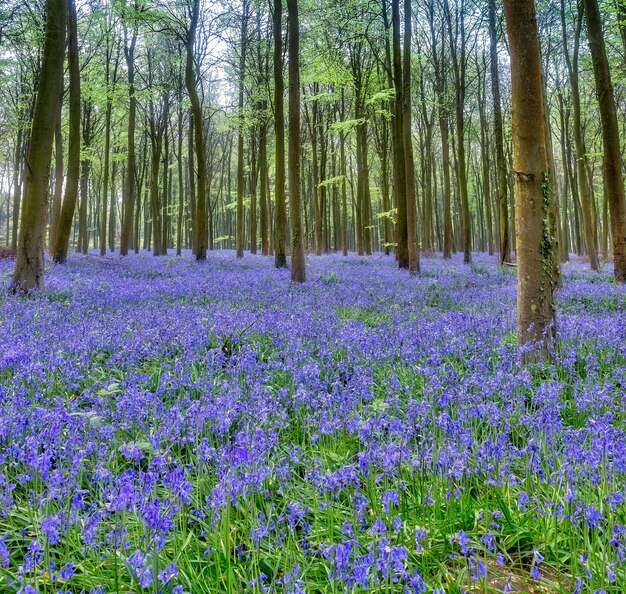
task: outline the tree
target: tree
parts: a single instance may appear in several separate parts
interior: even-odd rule
[[[126,177],[125,197],[120,246],[120,255],[127,255],[130,247],[133,227],[133,219],[135,203],[136,185],[135,131],[136,123],[136,113],[137,101],[135,93],[135,50],[138,32],[137,20],[135,16],[130,35],[127,27],[124,28],[124,51],[127,67],[128,87],[129,109],[127,131],[127,154]],[[138,8],[136,0],[135,0],[135,12]]]
[[[273,66],[274,74],[275,152],[275,268],[282,268],[287,267],[286,248],[286,215],[285,192],[285,176],[284,101],[283,58],[282,17],[282,0],[274,0],[273,36],[274,40],[274,62]]]
[[[288,166],[291,242],[291,279],[295,282],[304,282],[306,277],[301,215],[300,190],[300,165],[301,151],[300,128],[300,78],[299,74],[300,42],[298,0],[287,0],[289,32],[288,46],[289,102],[289,161]]]
[[[496,0],[489,0],[489,22],[491,87],[492,91],[494,128],[496,155],[498,200],[500,235],[500,264],[511,262],[510,245],[510,233],[509,228],[507,168],[504,153],[503,124],[500,89],[498,55],[497,48],[496,19]]]
[[[237,216],[236,247],[237,257],[241,258],[244,254],[244,131],[245,123],[244,106],[245,78],[247,43],[247,26],[249,15],[249,5],[248,0],[243,0],[240,45],[239,74],[238,105],[238,138],[237,161]]]
[[[404,0],[404,32],[403,65],[402,119],[403,133],[403,144],[405,161],[406,205],[406,218],[408,265],[409,272],[415,274],[419,272],[420,265],[417,238],[417,223],[416,200],[415,172],[412,136],[411,67],[411,29],[412,25],[411,12],[411,0]]]
[[[44,280],[44,265],[45,227],[47,215],[49,173],[56,120],[58,111],[58,102],[62,84],[67,12],[67,0],[46,0],[46,20],[44,48],[39,83],[30,135],[30,141],[24,169],[24,190],[20,232],[12,281],[15,287],[24,292],[37,288],[43,290]]]
[[[200,0],[193,0],[193,4],[190,10],[190,22],[186,42],[186,60],[185,81],[191,104],[193,119],[196,160],[197,164],[196,183],[197,192],[196,237],[196,260],[201,261],[206,260],[207,243],[206,237],[206,161],[202,109],[196,87],[196,79],[194,65],[194,47],[200,12]]]
[[[555,314],[553,302],[553,254],[549,220],[550,197],[547,155],[545,143],[541,65],[535,6],[534,0],[505,0],[504,5],[511,60],[512,102],[512,126],[516,211],[516,233],[518,286],[517,309],[517,328],[519,344],[528,348],[523,357],[527,360],[549,356],[549,344],[555,333]]]
[[[597,0],[584,0],[588,35],[594,71],[596,91],[600,112],[604,152],[603,161],[605,183],[611,217],[611,228],[614,262],[614,274],[617,282],[626,282],[626,207],[618,122],[616,105],[602,27],[602,22]]]
[[[68,166],[66,186],[58,226],[56,246],[53,257],[56,263],[64,263],[67,258],[71,229],[75,213],[79,184],[81,141],[81,109],[80,74],[77,29],[77,20],[75,0],[68,0],[68,52],[69,74],[69,133]]]
[[[570,56],[567,30],[565,21],[566,15],[564,0],[561,1],[562,36],[564,55],[569,76],[572,98],[573,127],[576,150],[576,165],[582,211],[583,226],[588,257],[592,270],[599,270],[599,264],[595,245],[592,197],[587,165],[588,160],[585,140],[583,135],[582,112],[579,79],[579,62],[580,40],[583,20],[582,7],[579,7],[576,23],[573,51]]]

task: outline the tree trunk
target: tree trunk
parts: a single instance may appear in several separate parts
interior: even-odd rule
[[[393,75],[395,91],[395,96],[393,104],[394,112],[392,117],[394,138],[393,146],[394,150],[394,184],[396,196],[397,219],[396,240],[396,255],[399,268],[410,268],[409,256],[407,222],[406,168],[404,148],[403,103],[402,64],[400,44],[400,21],[399,0],[392,0],[392,38],[393,60]]]
[[[248,1],[243,0],[240,48],[238,103],[238,122],[237,181],[237,205],[236,254],[238,258],[242,258],[244,254],[244,134],[245,118],[243,110],[244,108],[244,85],[246,61],[247,39]]]
[[[411,12],[411,0],[404,0],[404,44],[403,53],[404,69],[402,81],[403,85],[402,100],[403,115],[402,119],[403,131],[403,144],[405,160],[405,181],[407,246],[408,256],[408,268],[410,273],[417,274],[420,268],[419,255],[417,239],[417,221],[415,172],[412,137],[411,84],[411,29],[412,25]]]
[[[79,186],[81,140],[81,116],[80,73],[78,47],[76,6],[74,0],[68,0],[68,44],[69,82],[69,131],[68,164],[65,192],[60,217],[54,261],[58,263],[65,263],[68,253],[70,236],[73,224]]]
[[[55,184],[50,226],[50,231],[48,251],[53,258],[54,256],[58,242],[58,234],[61,211],[63,187],[64,176],[63,163],[63,153],[61,124],[63,99],[63,91],[61,91],[59,98],[57,115],[55,127]]]
[[[274,48],[274,84],[275,124],[275,235],[274,243],[275,247],[275,268],[287,268],[286,247],[286,225],[285,182],[284,99],[282,22],[282,0],[274,0],[274,21],[273,26]]]
[[[599,270],[599,262],[597,256],[594,236],[592,199],[589,179],[587,171],[587,155],[582,126],[581,104],[579,87],[578,68],[579,45],[582,26],[582,15],[579,11],[574,39],[573,55],[570,57],[567,39],[567,30],[565,24],[565,9],[564,0],[561,0],[563,44],[564,54],[569,76],[572,95],[573,127],[576,152],[576,158],[577,174],[582,211],[583,226],[586,246],[590,266],[592,270]]]
[[[490,63],[492,96],[494,111],[494,130],[496,154],[498,203],[500,236],[500,264],[511,263],[511,255],[510,232],[509,227],[507,166],[504,151],[503,127],[499,75],[496,24],[496,0],[489,0]]]
[[[504,0],[505,13],[511,60],[512,94],[512,135],[513,139],[516,210],[518,292],[517,305],[517,325],[519,345],[524,347],[523,358],[528,361],[549,356],[549,347],[555,332],[555,314],[553,304],[553,255],[548,217],[549,207],[548,167],[545,142],[540,54],[534,0]]]
[[[289,75],[289,162],[288,166],[291,231],[291,279],[295,282],[304,282],[306,278],[302,231],[300,193],[300,159],[301,151],[300,128],[300,87],[299,64],[300,39],[298,7],[298,0],[287,0],[289,32],[288,49]]]
[[[206,236],[206,162],[202,110],[196,87],[196,83],[194,71],[194,46],[197,27],[199,18],[200,0],[194,0],[193,8],[186,46],[186,61],[185,82],[190,99],[193,116],[195,147],[197,166],[196,179],[197,183],[196,242],[196,260],[201,261],[206,260],[207,243]]]
[[[137,29],[135,26],[129,43],[127,38],[128,34],[125,29],[125,44],[124,51],[127,65],[129,110],[127,130],[127,156],[125,197],[123,221],[122,225],[120,247],[120,255],[126,256],[130,247],[133,228],[133,217],[135,204],[136,186],[135,137],[136,117],[136,101],[134,81],[134,54],[137,37]]]
[[[44,279],[44,264],[45,230],[47,215],[49,175],[59,98],[62,86],[67,10],[67,0],[46,0],[46,20],[44,48],[37,95],[32,123],[28,152],[24,169],[24,196],[21,217],[21,224],[12,283],[18,289],[25,292],[34,289],[43,289]]]
[[[626,207],[619,133],[616,105],[602,27],[601,14],[596,0],[584,0],[588,35],[594,71],[597,97],[600,110],[604,153],[603,158],[604,180],[611,218],[611,228],[614,262],[614,274],[617,282],[626,282]],[[626,12],[622,6],[622,13]]]

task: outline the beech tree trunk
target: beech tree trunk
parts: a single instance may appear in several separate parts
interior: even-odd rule
[[[304,282],[306,278],[301,215],[300,161],[301,155],[300,124],[300,87],[299,64],[299,27],[298,0],[287,0],[289,31],[288,50],[289,74],[289,187],[291,234],[291,279],[295,282]]]
[[[561,12],[564,56],[568,71],[572,96],[572,108],[574,137],[576,150],[576,163],[577,175],[581,205],[585,243],[590,266],[592,270],[599,270],[599,265],[594,236],[592,197],[589,178],[587,170],[587,156],[585,143],[583,135],[578,72],[579,62],[579,48],[582,25],[582,15],[580,11],[577,19],[573,51],[571,57],[567,41],[567,30],[565,24],[565,9],[564,0],[561,0]]]
[[[417,238],[417,219],[415,170],[412,137],[411,80],[411,0],[404,0],[404,34],[403,63],[404,69],[402,82],[403,86],[402,101],[403,115],[402,119],[403,131],[403,144],[405,160],[405,179],[407,248],[408,254],[408,268],[410,273],[417,274],[420,268],[419,254]]]
[[[273,26],[274,48],[274,62],[273,66],[274,72],[275,140],[275,231],[274,245],[276,268],[287,268],[286,247],[286,214],[285,191],[285,163],[284,90],[283,68],[282,9],[282,0],[274,0],[274,19]]]
[[[53,260],[58,263],[64,263],[67,258],[70,236],[75,213],[79,186],[81,137],[80,82],[80,74],[78,48],[76,7],[74,0],[68,0],[68,52],[69,74],[69,129],[68,162],[66,185],[57,234],[57,242]]]
[[[59,98],[62,86],[67,10],[67,0],[46,0],[46,19],[44,49],[27,156],[24,169],[24,194],[21,218],[21,223],[12,282],[17,289],[25,292],[35,289],[44,289],[44,264],[45,230],[47,215],[49,175]]]
[[[197,91],[194,70],[194,48],[196,32],[199,18],[200,0],[194,0],[186,46],[186,62],[185,81],[190,100],[193,117],[195,147],[197,167],[196,178],[197,186],[196,215],[196,260],[201,261],[206,260],[207,243],[206,222],[206,161],[202,109]]]
[[[63,100],[63,90],[59,96],[58,109],[55,127],[55,182],[50,227],[50,231],[48,251],[53,258],[55,253],[58,242],[58,236],[59,224],[61,213],[64,174],[63,165],[63,151],[62,140],[61,119]]]
[[[396,256],[399,268],[409,268],[408,234],[407,227],[407,199],[406,192],[407,188],[404,144],[403,107],[402,61],[401,56],[399,0],[392,0],[392,39],[393,61],[393,76],[395,91],[392,119],[393,126],[394,178],[394,184],[397,214],[396,239]]]
[[[120,255],[126,256],[131,246],[136,189],[135,131],[136,123],[136,101],[134,81],[134,55],[138,28],[134,27],[131,38],[128,42],[128,34],[125,29],[125,45],[124,49],[127,66],[129,109],[127,132],[127,154],[125,200],[120,245]]]
[[[617,282],[626,282],[626,207],[618,122],[615,99],[604,39],[601,16],[597,0],[584,0],[588,35],[591,52],[595,78],[596,92],[600,110],[604,154],[603,159],[604,181],[608,197],[608,205],[611,217],[611,229],[614,263],[614,274]]]
[[[239,68],[238,111],[238,139],[237,162],[237,206],[236,241],[236,254],[238,258],[242,258],[244,254],[244,134],[245,118],[243,110],[244,108],[244,84],[246,61],[247,40],[248,0],[244,0],[242,10],[241,38]]]
[[[505,13],[511,60],[512,94],[512,126],[516,211],[516,233],[518,286],[517,307],[517,327],[519,344],[523,347],[523,358],[527,361],[548,357],[550,343],[555,333],[555,315],[553,303],[553,291],[554,287],[552,258],[554,258],[549,219],[550,198],[548,168],[545,140],[540,53],[534,0],[504,0]]]
[[[511,248],[509,222],[507,166],[504,151],[503,126],[500,90],[496,24],[496,0],[489,0],[490,61],[492,97],[494,109],[494,130],[496,154],[498,203],[500,238],[500,264],[511,263]]]

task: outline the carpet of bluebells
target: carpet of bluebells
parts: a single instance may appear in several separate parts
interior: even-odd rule
[[[307,284],[290,285],[288,271],[275,271],[271,259],[217,252],[203,266],[186,257],[72,257],[66,267],[48,265],[45,292],[27,297],[1,293],[0,306],[0,593],[288,593],[596,592],[609,594],[626,592],[626,289],[614,284],[609,270],[593,274],[581,263],[567,264],[558,298],[558,343],[554,363],[522,367],[515,344],[515,270],[499,268],[494,260],[477,254],[473,266],[432,258],[423,260],[423,274],[417,279],[397,270],[392,257],[309,257]],[[9,283],[12,262],[0,261],[1,283]]]

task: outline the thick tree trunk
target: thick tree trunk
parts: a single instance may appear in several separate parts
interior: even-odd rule
[[[67,0],[46,0],[46,22],[44,48],[37,95],[31,129],[30,140],[24,171],[24,197],[21,216],[21,225],[12,280],[13,286],[22,291],[29,291],[33,289],[43,289],[44,279],[44,266],[45,230],[47,215],[49,174],[58,106],[58,101],[62,85],[67,9]]]
[[[626,282],[626,205],[617,113],[612,81],[606,51],[600,11],[596,0],[584,0],[588,34],[595,76],[596,90],[600,111],[604,153],[603,159],[604,181],[608,196],[608,204],[611,216],[611,228],[614,262],[614,274],[617,282]],[[622,12],[626,11],[623,7]]]
[[[300,127],[300,78],[299,74],[300,40],[298,5],[298,0],[287,0],[289,31],[288,50],[289,72],[289,163],[288,167],[291,231],[291,279],[295,282],[304,282],[306,278],[301,216],[300,160],[301,154]]]
[[[525,347],[523,356],[526,361],[549,356],[549,346],[555,332],[555,314],[553,304],[553,292],[554,286],[552,258],[554,257],[548,218],[550,193],[545,140],[540,54],[534,0],[504,0],[505,13],[511,60],[512,92],[512,132],[514,152],[514,165],[516,212],[518,292],[517,303],[517,325],[519,345]]]

